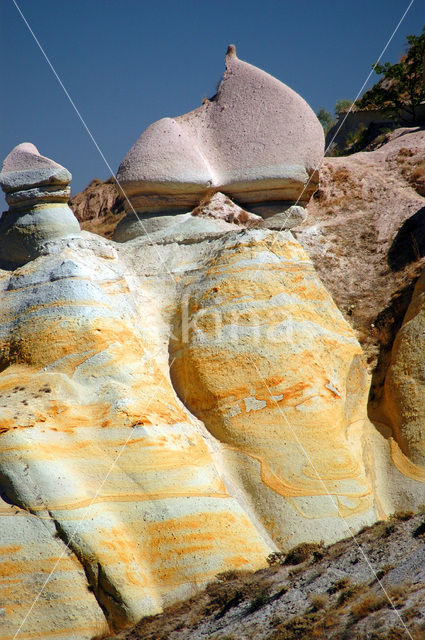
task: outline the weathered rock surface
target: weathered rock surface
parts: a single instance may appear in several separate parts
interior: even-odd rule
[[[385,356],[391,348],[395,332],[401,322],[411,295],[411,285],[425,265],[425,199],[420,191],[421,175],[425,176],[425,129],[397,129],[389,135],[387,143],[373,151],[357,153],[346,157],[325,158],[320,171],[321,179],[320,188],[307,205],[308,218],[294,229],[294,234],[311,258],[319,275],[345,317],[353,327],[365,351],[372,371],[380,355]],[[383,378],[380,374],[374,384],[375,393],[379,394]]]
[[[401,449],[395,451],[395,461],[398,465],[425,480],[425,377],[424,373],[425,359],[425,273],[423,273],[416,285],[412,299],[393,346],[390,363],[385,380],[384,394],[380,405],[374,406],[373,417],[384,429],[389,430]]]
[[[28,556],[28,547],[35,545],[40,521],[51,533],[51,544],[45,553],[54,560],[68,543],[80,567],[68,560],[68,584],[77,607],[87,602],[88,584],[111,625],[119,627],[188,593],[221,570],[235,566],[259,566],[272,547],[242,506],[230,494],[214,463],[205,428],[187,411],[175,394],[169,378],[168,355],[157,305],[146,287],[136,287],[111,246],[88,239],[62,242],[45,255],[14,272],[2,272],[1,365],[1,470],[3,499],[19,509],[3,506],[2,527],[11,537],[17,526],[14,513],[27,514],[28,529],[22,542],[23,557],[12,575],[29,574],[26,599],[15,589],[6,618],[12,635],[40,586],[39,576],[44,564]],[[49,606],[48,593],[43,592],[40,605],[46,609],[36,633],[47,637],[62,624],[65,629],[68,610]],[[87,638],[99,631],[100,609],[87,630]],[[81,569],[85,572],[89,583],[81,584]],[[34,618],[24,630],[30,634]]]
[[[13,149],[4,161],[0,175],[0,185],[6,194],[6,200],[9,205],[9,211],[4,214],[0,221],[0,266],[19,266],[39,255],[46,241],[62,237],[78,235],[80,230],[78,222],[67,205],[70,193],[69,183],[72,175],[65,168],[53,161],[39,154],[35,146],[30,143],[22,143]]]
[[[114,177],[104,181],[93,179],[87,187],[81,192],[73,196],[69,202],[69,205],[80,224],[82,230],[89,231],[105,237],[112,237],[114,231],[117,225],[124,216],[124,198],[117,187]]]
[[[35,259],[28,259],[18,268],[0,269],[0,512],[1,587],[6,604],[3,639],[12,639],[22,621],[25,637],[91,638],[109,628],[118,629],[189,595],[226,569],[262,567],[269,552],[320,539],[332,542],[399,509],[414,509],[423,502],[425,476],[423,466],[391,431],[378,430],[366,420],[369,380],[359,343],[317,275],[308,256],[290,232],[246,227],[261,222],[219,193],[206,198],[198,211],[174,216],[150,216],[151,231],[119,244],[86,232],[44,240]],[[172,217],[173,226],[160,221]],[[25,620],[35,597],[37,602]]]
[[[423,516],[404,512],[386,522],[381,522],[360,532],[355,539],[348,538],[326,548],[318,545],[294,550],[278,559],[281,563],[254,573],[238,572],[222,575],[205,590],[186,601],[172,606],[161,614],[141,620],[134,628],[113,636],[113,640],[198,640],[203,637],[212,640],[305,640],[404,640],[408,638],[423,640],[425,633],[425,583],[424,542],[425,526]]]
[[[109,626],[116,629],[187,595],[226,568],[258,568],[271,550],[318,538],[334,540],[345,535],[347,525],[357,528],[380,516],[407,498],[402,475],[397,471],[397,483],[376,488],[370,438],[377,437],[381,470],[390,464],[382,437],[370,433],[365,421],[368,384],[356,339],[317,277],[307,256],[290,234],[256,230],[231,231],[216,239],[178,243],[150,244],[145,237],[117,246],[88,234],[79,239],[57,241],[49,244],[47,253],[17,270],[1,272],[1,414],[2,540],[8,578],[3,584],[8,602],[5,637],[12,637],[50,568],[54,576],[22,630],[30,637],[71,637],[68,603],[73,601],[81,628],[77,637],[89,638]],[[67,579],[58,607],[49,599],[62,573],[54,568],[57,560]],[[40,522],[45,533],[41,555],[28,554],[27,547],[38,547]],[[23,591],[13,586],[15,577],[26,579]],[[20,549],[10,548],[13,537]]]
[[[318,178],[317,168],[323,156],[324,142],[323,130],[314,113],[303,99],[287,86],[263,71],[237,58],[235,48],[230,45],[226,58],[226,70],[215,96],[194,111],[176,118],[163,118],[148,127],[122,161],[117,176],[135,210],[141,215],[166,212],[170,215],[190,212],[208,192],[221,191],[249,210],[266,217],[280,211],[299,200],[300,204],[307,202],[317,186]]]

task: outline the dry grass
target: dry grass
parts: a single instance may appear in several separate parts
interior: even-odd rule
[[[325,546],[323,541],[316,543],[303,543],[298,545],[289,551],[284,561],[284,565],[297,565],[302,563],[311,558],[315,561],[321,560],[325,554]]]
[[[303,639],[317,637],[312,635],[312,627],[317,622],[319,614],[314,613],[301,616],[295,616],[276,627],[268,637],[267,640],[295,640],[303,638]]]
[[[401,174],[404,178],[415,190],[420,196],[425,196],[425,162],[410,149],[401,148],[398,152],[394,159],[396,164],[399,168]]]
[[[396,608],[401,608],[405,603],[409,594],[410,589],[411,585],[404,582],[403,584],[390,587],[387,592],[391,600],[391,604]]]
[[[411,584],[404,583],[404,584],[390,587],[387,591],[388,596],[382,592],[378,593],[369,593],[359,602],[355,603],[351,608],[351,614],[354,620],[357,621],[366,617],[370,614],[384,608],[401,608],[405,603],[409,594]]]
[[[393,564],[388,563],[379,568],[376,574],[377,579],[381,580],[388,572],[395,568]],[[375,582],[376,580],[372,581]]]
[[[387,599],[383,596],[374,594],[370,594],[357,603],[352,606],[350,612],[354,620],[358,621],[366,617],[371,613],[375,612],[385,607],[389,604]]]
[[[368,541],[375,539],[380,538],[386,538],[393,534],[396,530],[395,522],[379,521],[378,522],[370,526],[363,527],[358,534],[368,533]]]
[[[413,188],[422,196],[425,196],[425,162],[421,162],[416,168],[411,171],[410,175],[408,175],[408,179]]]
[[[312,611],[315,612],[320,610],[326,608],[326,607],[328,603],[328,597],[324,594],[314,594],[310,599]]]
[[[351,584],[340,592],[338,598],[337,602],[337,606],[342,606],[346,604],[350,600],[360,593],[365,590],[365,586],[358,584]]]
[[[328,593],[331,594],[337,593],[337,592],[350,586],[352,580],[348,577],[344,577],[344,578],[339,579],[332,584],[328,589]]]

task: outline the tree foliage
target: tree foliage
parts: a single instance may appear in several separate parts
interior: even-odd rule
[[[318,119],[321,123],[323,127],[325,135],[327,134],[327,133],[332,127],[335,123],[334,119],[331,113],[321,106],[316,114]]]
[[[335,118],[331,112],[327,111],[324,107],[320,107],[316,115],[323,127],[325,136],[331,128],[336,124],[336,118],[340,117],[340,113],[345,111],[349,109],[352,105],[354,101],[347,99],[341,99],[336,102],[334,110]]]
[[[372,108],[384,111],[390,116],[399,118],[403,112],[407,112],[410,121],[416,122],[417,116],[417,107],[425,98],[424,60],[425,54],[425,26],[420,36],[412,35],[407,36],[408,49],[398,63],[392,65],[388,62],[382,65],[378,64],[373,66],[377,74],[384,77],[364,94],[356,103],[357,108]]]
[[[353,101],[348,99],[341,99],[336,102],[335,107],[335,113],[338,117],[341,112],[346,111],[353,105]]]

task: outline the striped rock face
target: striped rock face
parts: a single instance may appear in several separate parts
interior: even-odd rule
[[[258,229],[224,231],[187,235],[176,243],[169,234],[154,244],[147,235],[120,245],[89,234],[50,242],[45,254],[17,269],[0,271],[0,561],[1,640],[20,638],[88,639],[128,624],[190,594],[227,569],[262,567],[269,553],[305,541],[333,541],[391,511],[394,495],[408,496],[402,473],[394,468],[382,437],[365,420],[368,383],[358,342],[315,273],[309,258],[290,233]]]
[[[279,548],[288,549],[303,538],[333,540],[347,534],[346,522],[338,516],[344,515],[355,528],[374,518],[373,491],[365,472],[361,445],[364,427],[368,384],[359,344],[318,278],[308,257],[298,243],[288,234],[273,234],[256,231],[239,237],[229,236],[221,242],[221,247],[188,282],[186,289],[189,323],[186,331],[179,317],[174,333],[179,338],[171,344],[172,380],[181,399],[221,444],[226,466],[235,483],[245,495],[256,515]]]
[[[23,637],[73,637],[73,620],[78,619],[78,638],[89,638],[107,628],[106,620],[113,629],[160,610],[164,605],[190,593],[222,571],[234,567],[259,568],[272,548],[251,522],[244,508],[230,495],[215,466],[202,425],[182,406],[170,382],[166,349],[160,336],[161,321],[154,301],[145,293],[132,294],[122,265],[111,247],[90,248],[82,240],[77,247],[61,247],[60,253],[42,257],[13,272],[2,272],[0,411],[1,442],[0,463],[4,504],[1,508],[2,600],[6,604],[6,629],[0,637],[11,638],[52,569],[54,574],[22,629]],[[60,599],[52,604],[52,592]]]

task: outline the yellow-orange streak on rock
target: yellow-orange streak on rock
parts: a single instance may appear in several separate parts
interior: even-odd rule
[[[418,482],[425,483],[425,469],[411,462],[407,456],[402,451],[394,438],[389,438],[391,455],[394,464],[400,473]]]

